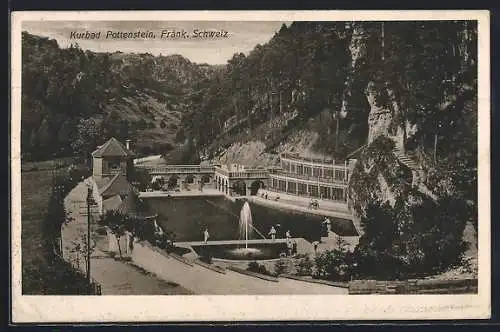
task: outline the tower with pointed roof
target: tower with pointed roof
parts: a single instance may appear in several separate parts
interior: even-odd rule
[[[127,176],[133,164],[133,160],[134,154],[123,144],[115,138],[113,137],[92,153],[93,167],[93,177],[98,182],[104,178],[113,177],[118,174]]]

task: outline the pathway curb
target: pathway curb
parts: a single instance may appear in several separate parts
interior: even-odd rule
[[[283,278],[296,280],[306,282],[318,284],[328,285],[328,286],[344,288],[348,289],[349,287],[348,283],[336,282],[318,279],[311,279],[303,277],[286,274],[285,274],[278,276]]]
[[[218,273],[225,274],[226,274],[226,272],[223,268],[211,265],[202,261],[198,259],[192,261],[198,265],[211,270]]]
[[[249,276],[259,278],[268,281],[275,282],[279,282],[279,279],[274,277],[269,276],[253,272],[239,268],[232,266],[228,266],[227,269],[231,270],[238,273],[244,274]]]
[[[183,263],[192,267],[194,266],[194,263],[174,253],[171,253],[167,255]]]

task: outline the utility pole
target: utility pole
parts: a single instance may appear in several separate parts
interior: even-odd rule
[[[90,264],[90,226],[91,222],[90,207],[92,196],[91,188],[89,185],[88,189],[87,200],[87,281],[89,288],[91,283],[90,270],[91,269]]]
[[[92,188],[90,184],[91,183],[87,183],[87,190],[88,188],[86,201],[87,205],[87,245],[86,243],[87,249],[87,253],[86,251],[87,257],[87,267],[86,265],[87,274],[86,279],[87,277],[87,282],[90,292],[91,282],[91,265],[90,261],[91,253],[91,242],[90,238],[91,230],[91,206],[95,205],[95,202],[93,198],[92,192]]]
[[[381,58],[383,62],[385,59],[385,53],[384,55],[385,49],[385,35],[384,26],[384,22],[381,22]]]

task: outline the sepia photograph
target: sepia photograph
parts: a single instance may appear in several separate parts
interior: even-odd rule
[[[326,11],[323,16],[317,13],[207,12],[141,14],[95,13],[18,13],[12,31],[12,247],[14,302],[36,301],[49,312],[69,301],[92,300],[73,313],[74,320],[93,320],[83,309],[100,321],[113,320],[112,311],[138,296],[156,310],[136,312],[128,319],[196,320],[210,318],[216,320],[271,318],[304,319],[384,318],[383,313],[412,320],[412,314],[460,318],[467,306],[481,318],[488,318],[490,294],[489,145],[489,13],[484,11],[419,14],[359,12],[349,15]],[[65,311],[43,314],[31,304],[19,305],[16,316],[21,320],[69,319],[71,303]],[[189,313],[188,302],[201,300],[206,314]],[[315,314],[296,314],[312,301],[322,308]],[[411,305],[438,304],[442,297],[443,308],[410,309]],[[107,306],[108,315],[97,311],[97,302]],[[61,304],[45,302],[63,295]],[[181,313],[160,313],[161,306]],[[281,304],[294,307],[284,314]],[[276,314],[262,313],[271,306]],[[390,307],[377,312],[376,305]]]

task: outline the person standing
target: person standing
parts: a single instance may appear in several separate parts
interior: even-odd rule
[[[292,242],[288,237],[287,240],[287,244],[288,252],[288,256],[292,256],[293,250],[293,246]]]
[[[276,232],[276,238],[280,238],[281,230],[281,224],[277,223],[275,226]]]
[[[314,241],[313,244],[314,253],[316,254],[317,252],[317,250],[319,243],[318,241]]]
[[[206,228],[204,232],[204,243],[206,244],[210,236],[208,230],[208,228]]]
[[[286,234],[285,235],[287,239],[287,240],[291,239],[291,235],[290,230],[287,230]]]
[[[272,240],[274,241],[276,236],[276,230],[273,225],[270,230],[269,235],[270,235]]]
[[[331,231],[331,222],[329,218],[325,218],[325,221],[324,222],[326,226],[327,232],[328,235]]]

